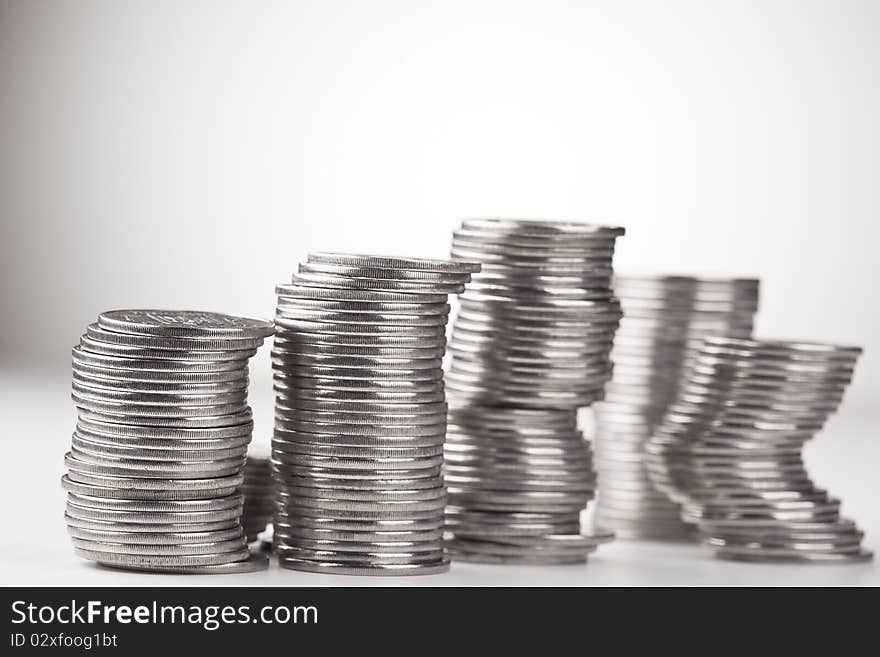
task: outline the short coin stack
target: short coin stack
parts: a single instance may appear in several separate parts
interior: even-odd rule
[[[300,570],[345,574],[400,575],[439,573],[449,568],[442,541],[446,494],[441,471],[447,412],[442,366],[448,312],[447,295],[461,292],[479,266],[468,262],[320,253],[312,253],[289,284],[279,285],[273,360],[276,395],[276,416],[272,458],[277,507],[273,523],[275,550],[282,566]]]
[[[122,310],[102,313],[73,350],[73,397],[79,416],[62,483],[68,494],[66,521],[77,555],[104,565],[148,571],[207,573],[241,572],[266,566],[266,557],[250,556],[240,522],[242,471],[253,425],[247,400],[248,360],[272,329],[270,322],[196,311]]]
[[[872,556],[861,547],[862,531],[839,514],[840,503],[811,482],[800,454],[805,441],[821,430],[828,416],[837,410],[862,349],[821,344],[709,338],[701,350],[685,384],[647,446],[647,466],[658,487],[684,506],[685,520],[697,523],[702,539],[722,557],[742,560],[843,562],[867,560]]]
[[[249,543],[256,541],[260,535],[266,530],[272,516],[274,507],[273,500],[273,490],[271,478],[271,465],[269,459],[248,455],[243,471],[244,480],[241,490],[244,497],[243,511],[241,521],[245,534]]]
[[[613,377],[606,387],[604,401],[594,405],[595,429],[592,435],[600,481],[594,522],[613,530],[618,537],[676,540],[693,538],[693,526],[681,521],[681,509],[653,486],[644,467],[644,446],[669,404],[675,399],[679,384],[706,336],[750,337],[752,332],[754,315],[757,310],[759,283],[756,279],[700,279],[676,276],[660,277],[616,277],[614,287],[624,312],[611,355],[615,368]]]
[[[598,542],[612,538],[609,534],[581,535],[579,514],[593,496],[595,485],[591,451],[577,427],[577,409],[600,400],[613,368],[609,356],[622,311],[611,290],[613,246],[624,230],[580,223],[492,219],[465,220],[453,236],[452,257],[482,262],[483,268],[464,292],[454,324],[450,349],[452,358],[447,377],[450,394],[450,427],[446,450],[446,479],[449,490],[447,545],[454,559],[491,563],[583,563]]]

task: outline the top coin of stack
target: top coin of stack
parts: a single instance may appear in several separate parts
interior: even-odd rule
[[[269,322],[200,311],[119,310],[102,313],[73,350],[73,398],[80,417],[65,461],[69,472],[61,480],[68,493],[66,519],[77,555],[110,566],[166,572],[239,572],[265,566],[265,560],[251,560],[240,523],[242,468],[253,425],[247,398],[247,361],[273,329]]]
[[[697,523],[704,541],[721,557],[748,560],[834,562],[865,561],[872,556],[861,548],[862,531],[839,514],[840,503],[811,482],[802,459],[803,444],[822,428],[828,416],[835,412],[850,381],[861,349],[824,344],[709,338],[701,350],[686,382],[647,446],[647,468],[659,488],[684,505],[685,519]]]
[[[441,544],[445,496],[441,468],[446,426],[446,407],[442,367],[448,311],[447,295],[461,292],[478,265],[465,262],[313,252],[288,284],[278,286],[277,331],[272,354],[276,394],[276,417],[272,457],[277,507],[273,525],[275,548],[282,566],[300,570],[347,574],[400,575],[438,573],[449,567]]]
[[[579,513],[593,496],[595,485],[591,451],[577,428],[577,409],[600,399],[612,371],[609,355],[622,311],[611,289],[613,248],[623,229],[571,222],[492,219],[465,220],[453,236],[452,257],[480,261],[484,266],[461,296],[450,345],[452,358],[447,377],[451,404],[446,470],[450,504],[447,511],[448,546],[454,559],[495,563],[542,564],[583,562],[600,541],[612,538],[608,535],[580,536]]]
[[[693,528],[681,520],[679,507],[654,488],[644,467],[643,447],[677,393],[679,385],[707,335],[750,337],[757,309],[759,282],[754,279],[701,279],[678,276],[650,277],[615,277],[614,284],[624,312],[611,355],[615,367],[613,377],[606,387],[604,401],[593,406],[596,421],[593,438],[600,481],[595,520],[600,526],[612,528],[619,537],[638,538],[686,539],[693,535]]]

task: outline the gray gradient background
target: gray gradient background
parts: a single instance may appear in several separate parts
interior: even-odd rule
[[[0,0],[0,409],[4,457],[12,466],[0,480],[4,532],[0,538],[0,582],[7,584],[191,584],[194,580],[101,570],[73,557],[61,516],[65,493],[58,484],[76,415],[70,393],[69,349],[100,310],[132,306],[201,308],[272,317],[275,283],[286,278],[309,249],[444,256],[460,217],[479,215],[574,217],[627,226],[615,261],[618,271],[761,275],[764,286],[757,331],[762,335],[856,343],[867,348],[844,407],[806,452],[809,470],[867,532],[866,547],[880,553],[877,475],[880,368],[880,313],[877,302],[880,201],[880,2],[750,1],[523,2],[482,0],[429,2],[222,2],[94,0]],[[412,580],[421,585],[880,584],[878,563],[849,567],[791,568],[722,562],[702,547],[616,541],[600,550],[587,568],[488,568],[456,562],[449,574]],[[401,585],[395,580],[308,575],[273,567],[263,573],[196,581],[200,585]],[[271,373],[265,346],[251,367],[256,449],[267,449],[272,422]]]
[[[170,2],[0,0],[0,195],[2,286],[0,358],[4,366],[46,367],[69,376],[69,348],[100,310],[118,307],[191,307],[272,316],[274,283],[286,278],[307,250],[325,249],[443,256],[458,219],[470,215],[574,217],[627,226],[616,263],[619,271],[761,275],[764,285],[758,331],[763,335],[856,343],[867,348],[846,405],[869,406],[880,383],[880,314],[876,304],[880,154],[880,2],[492,2]]]

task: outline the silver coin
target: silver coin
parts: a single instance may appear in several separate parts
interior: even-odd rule
[[[445,304],[447,300],[447,294],[421,294],[415,295],[404,293],[398,293],[326,287],[327,288],[290,284],[278,284],[275,290],[278,297],[290,297],[301,299],[333,300],[340,301],[354,301],[362,303],[374,302],[383,303],[412,303]]]
[[[442,346],[415,346],[411,347],[344,345],[325,343],[317,343],[300,340],[291,340],[275,337],[273,351],[281,355],[290,355],[295,354],[304,356],[344,358],[348,357],[393,359],[430,360],[442,359],[446,349]]]
[[[364,562],[375,565],[400,565],[412,563],[436,563],[442,560],[444,556],[442,547],[438,544],[432,551],[407,551],[403,550],[391,553],[372,551],[360,553],[336,550],[317,549],[302,547],[279,547],[278,552],[279,556],[300,558],[318,562],[325,561],[343,563],[360,563]]]
[[[423,544],[430,541],[440,541],[444,538],[442,528],[418,531],[380,531],[376,532],[364,531],[339,531],[332,529],[317,529],[292,525],[283,525],[282,529],[285,535],[290,536],[292,540],[302,537],[306,539],[345,542],[390,543],[400,543],[403,548],[406,544]]]
[[[247,393],[245,389],[235,390],[225,392],[217,391],[206,393],[191,392],[182,394],[173,392],[151,391],[124,389],[113,389],[100,387],[74,379],[72,389],[77,396],[88,399],[111,402],[128,402],[134,404],[165,406],[194,406],[238,404],[246,405]]]
[[[302,420],[285,419],[276,417],[275,424],[276,428],[316,434],[324,434],[334,436],[342,436],[353,435],[398,437],[409,436],[440,436],[445,435],[446,424],[445,419],[433,424],[357,424],[334,422],[321,422]]]
[[[503,556],[479,554],[474,554],[457,550],[450,547],[449,552],[452,558],[457,561],[479,564],[508,565],[526,565],[530,566],[545,565],[569,565],[586,563],[587,555],[575,555],[557,556],[543,555],[537,556],[533,555],[525,556]]]
[[[142,532],[134,531],[89,529],[68,525],[68,534],[73,538],[96,543],[120,543],[126,545],[165,546],[173,547],[191,545],[215,544],[230,541],[237,542],[243,536],[241,527],[237,525],[231,528],[207,531],[198,531],[181,533],[168,531],[164,532]]]
[[[426,389],[408,390],[364,390],[331,388],[289,387],[280,384],[276,378],[276,394],[280,396],[282,400],[296,399],[298,403],[321,403],[326,401],[331,409],[334,404],[406,406],[422,406],[431,407],[438,404],[445,404],[446,397],[442,386],[430,386]]]
[[[291,278],[292,284],[300,286],[309,286],[323,288],[332,288],[375,291],[390,293],[397,293],[424,294],[432,296],[439,294],[458,294],[464,291],[465,284],[427,281],[402,280],[396,279],[355,278],[343,275],[300,273]]]
[[[425,458],[429,457],[442,456],[443,452],[442,443],[431,446],[349,446],[334,444],[296,443],[289,442],[273,444],[273,454],[277,455],[286,454],[299,454],[321,456],[335,456],[341,458],[387,457]]]
[[[104,496],[98,496],[70,491],[68,495],[68,502],[77,506],[105,510],[152,513],[187,513],[200,512],[213,513],[228,509],[240,509],[244,498],[239,494],[234,494],[204,499],[173,501],[159,501],[124,499],[109,499]]]
[[[335,487],[329,488],[321,488],[310,486],[281,485],[282,489],[295,496],[318,499],[332,499],[338,501],[349,501],[378,503],[399,501],[408,502],[417,502],[442,500],[445,505],[446,491],[442,486],[423,489],[408,489],[404,488],[373,490],[352,490]]]
[[[302,345],[331,347],[335,346],[354,347],[373,347],[417,349],[445,349],[446,339],[445,333],[428,338],[423,335],[410,335],[387,332],[383,329],[379,331],[354,333],[337,333],[317,332],[279,326],[275,341],[281,346],[290,343]]]
[[[394,315],[435,317],[441,322],[449,313],[450,307],[449,303],[438,303],[430,304],[418,302],[398,302],[394,303],[374,301],[367,302],[353,301],[323,300],[293,297],[279,297],[276,310],[284,314],[288,311],[292,312],[341,314],[346,315],[350,314],[368,320],[375,315]]]
[[[277,323],[279,327],[294,332],[356,336],[365,337],[386,335],[399,337],[420,338],[439,341],[445,340],[446,324],[433,322],[429,323],[402,321],[380,323],[372,323],[361,321],[332,321],[321,317],[307,318],[303,316],[292,317],[284,316],[277,316]]]
[[[351,411],[344,412],[335,410],[319,411],[288,406],[286,401],[280,399],[276,404],[276,418],[302,422],[338,425],[360,425],[371,422],[375,425],[384,426],[406,427],[423,426],[446,426],[446,413],[402,413],[387,412],[383,413],[373,412],[360,413]]]
[[[243,476],[239,474],[218,477],[177,479],[169,478],[150,478],[94,474],[81,469],[81,463],[70,459],[66,462],[70,471],[64,476],[72,483],[83,484],[104,489],[113,489],[135,493],[169,492],[178,493],[203,493],[207,492],[216,493],[211,497],[224,497],[230,493],[222,493],[216,492],[231,489],[235,489],[243,483]]]
[[[844,564],[866,563],[873,560],[873,553],[866,551],[849,554],[800,554],[786,555],[751,553],[734,553],[724,549],[715,551],[719,558],[741,561],[784,562],[831,564],[837,563]]]
[[[101,342],[85,335],[80,338],[80,346],[83,351],[95,354],[140,360],[167,360],[185,362],[193,361],[197,362],[208,361],[243,361],[256,354],[256,349],[224,350],[207,351],[197,350],[161,350],[128,345]]]
[[[391,514],[407,514],[425,511],[433,511],[442,510],[446,503],[446,495],[441,491],[440,495],[424,499],[413,499],[402,496],[395,497],[391,496],[381,499],[367,499],[366,495],[350,495],[346,498],[341,498],[334,492],[332,497],[315,497],[302,494],[303,488],[292,488],[281,486],[276,486],[285,504],[288,513],[292,510],[297,509],[305,513],[316,510],[331,512],[336,511],[346,512],[351,511],[369,513],[379,513],[386,511]],[[378,497],[376,494],[368,497]]]
[[[328,264],[311,262],[299,264],[298,275],[319,275],[342,276],[349,278],[360,279],[404,281],[414,281],[433,284],[463,285],[470,281],[471,277],[469,273],[455,273],[392,268]]]
[[[72,519],[68,524],[81,525],[86,522],[91,526],[98,525],[123,530],[128,526],[138,527],[142,531],[147,531],[150,527],[149,531],[188,531],[174,528],[197,527],[206,529],[238,526],[243,512],[241,506],[213,511],[169,512],[107,510],[91,507],[84,507],[68,502],[66,509],[66,517]]]
[[[413,415],[426,416],[441,416],[445,419],[448,407],[444,401],[433,402],[415,403],[403,401],[395,402],[348,400],[324,399],[311,397],[307,395],[303,396],[297,393],[289,395],[276,394],[276,399],[279,405],[285,408],[346,415],[356,416],[362,419],[373,413],[383,415],[406,416]]]
[[[305,550],[314,550],[320,552],[343,553],[352,553],[359,556],[366,555],[381,555],[385,556],[405,554],[429,554],[435,558],[442,555],[442,541],[438,539],[423,541],[363,541],[316,539],[295,535],[288,537],[296,541],[298,548]]]
[[[136,310],[118,310],[101,313],[97,324],[106,330],[139,335],[153,335],[175,337],[222,337],[253,338],[266,337],[272,335],[272,324],[265,321],[216,313],[196,311]]]
[[[408,371],[416,369],[440,371],[441,365],[441,359],[413,358],[388,358],[356,356],[311,356],[281,352],[273,350],[272,355],[278,361],[291,366],[301,366],[311,368],[331,368],[341,370],[353,370],[352,374],[357,375],[359,370],[378,370],[382,371],[391,370],[401,370]]]
[[[166,572],[179,572],[183,569],[197,567],[216,566],[238,562],[242,562],[250,558],[250,554],[246,547],[239,550],[212,554],[170,555],[149,555],[118,553],[110,551],[95,550],[85,547],[75,546],[75,554],[85,559],[98,562],[103,565],[138,570],[162,570]]]
[[[290,487],[310,487],[336,491],[336,494],[344,495],[350,492],[365,492],[392,493],[399,490],[412,491],[418,494],[422,491],[435,491],[443,488],[443,480],[437,477],[417,478],[373,479],[357,479],[335,478],[316,476],[295,476],[277,472],[273,472],[272,477],[275,481]]]
[[[331,447],[336,446],[348,448],[392,448],[396,447],[413,448],[432,448],[443,444],[443,435],[413,436],[365,436],[361,435],[331,436],[324,434],[302,432],[294,430],[287,430],[275,427],[273,446],[283,451],[286,444],[315,445]]]
[[[170,557],[232,553],[238,553],[247,546],[243,536],[231,539],[212,541],[203,543],[181,544],[146,544],[90,540],[72,536],[71,540],[75,548],[79,548],[94,553],[107,553],[115,555],[161,556]]]
[[[427,457],[389,457],[373,456],[353,457],[319,456],[281,452],[276,451],[273,455],[273,462],[281,464],[319,468],[332,467],[339,470],[391,471],[432,470],[438,467],[443,463],[442,455]]]
[[[338,326],[341,332],[367,333],[376,331],[383,327],[390,327],[396,330],[424,330],[436,335],[445,334],[447,319],[445,315],[398,314],[391,313],[324,311],[298,308],[279,304],[275,315],[280,325],[291,326],[291,322],[307,322],[324,325],[331,331]]]
[[[457,536],[447,542],[447,547],[453,555],[459,552],[475,556],[480,555],[491,557],[520,558],[536,558],[540,557],[559,558],[580,558],[582,561],[586,559],[588,554],[596,550],[596,545],[591,545],[584,547],[549,547],[544,544],[520,545],[515,545],[490,541],[464,539]]]
[[[147,565],[139,565],[131,563],[124,564],[102,563],[102,565],[110,567],[120,567],[130,570],[141,570],[151,572],[173,574],[213,575],[249,573],[264,570],[269,566],[269,559],[267,555],[258,551],[251,551],[247,557],[241,560],[223,563],[214,563],[205,565],[195,564],[158,565],[152,562]]]
[[[394,256],[384,256],[319,252],[309,252],[308,262],[359,267],[368,267],[382,269],[401,269],[419,271],[459,274],[471,274],[480,271],[480,262],[465,262],[454,260],[442,260],[423,258],[406,258]]]
[[[90,496],[123,499],[169,501],[190,500],[203,499],[207,497],[226,497],[236,491],[238,485],[232,485],[225,487],[218,487],[207,491],[200,489],[184,489],[170,486],[164,489],[156,488],[145,489],[120,487],[106,484],[112,483],[111,478],[94,476],[81,473],[74,473],[74,478],[70,474],[62,476],[62,486],[66,491]],[[160,483],[166,480],[155,480]]]
[[[133,403],[125,401],[118,401],[106,400],[84,395],[76,390],[71,395],[77,407],[92,412],[104,415],[114,415],[124,418],[132,416],[143,418],[157,417],[162,418],[214,418],[242,413],[249,408],[244,397],[233,403],[210,405],[189,405]]]
[[[383,564],[348,562],[344,563],[325,561],[318,562],[287,556],[279,556],[279,565],[285,568],[301,571],[316,573],[326,573],[339,575],[400,576],[406,576],[439,574],[449,571],[450,563],[446,558],[433,563]]]
[[[135,428],[148,428],[156,436],[160,430],[188,431],[202,429],[225,429],[235,427],[252,426],[252,415],[249,407],[244,412],[237,412],[218,416],[166,417],[159,415],[133,415],[123,412],[98,411],[80,408],[80,420],[84,417],[95,423],[101,423],[105,426],[109,424],[124,426],[126,432]]]
[[[237,423],[232,422],[215,427],[178,427],[142,426],[105,420],[101,416],[88,413],[80,413],[77,423],[77,430],[92,435],[102,436],[175,440],[179,439],[190,440],[217,440],[229,438],[246,438],[248,442],[253,429],[253,422],[250,415],[242,415]]]
[[[226,381],[191,381],[187,380],[177,381],[166,379],[142,379],[118,377],[113,376],[108,370],[98,370],[84,371],[74,366],[73,371],[73,381],[81,385],[101,390],[115,390],[131,392],[152,393],[161,393],[183,395],[200,395],[246,391],[249,381],[246,376]]]
[[[445,385],[442,377],[438,379],[416,380],[388,378],[346,378],[323,376],[284,377],[275,374],[275,389],[286,395],[295,390],[298,395],[300,390],[316,391],[312,394],[326,394],[330,392],[341,392],[348,393],[354,396],[364,394],[384,393],[401,394],[421,394],[432,395],[435,400],[444,400]]]
[[[280,463],[273,460],[274,466],[293,478],[310,477],[346,480],[383,481],[389,480],[432,479],[439,477],[441,470],[440,466],[415,469],[375,469],[338,468],[325,461],[323,465],[296,465],[289,463]]]
[[[234,338],[230,339],[205,337],[200,338],[167,337],[152,335],[136,335],[108,330],[103,328],[97,324],[90,324],[87,328],[87,335],[92,339],[100,342],[163,350],[206,351],[239,350],[257,348],[262,344],[264,338]]]
[[[184,459],[201,460],[222,459],[245,455],[247,451],[247,441],[235,443],[228,441],[195,441],[173,440],[169,441],[136,439],[132,440],[116,440],[107,442],[99,437],[91,436],[85,433],[74,433],[72,437],[72,445],[80,450],[104,455],[135,459],[156,460],[171,460]]]
[[[246,449],[239,448],[234,453],[200,453],[192,450],[186,451],[172,451],[168,450],[148,451],[137,449],[110,450],[100,445],[96,446],[75,438],[72,442],[69,456],[81,463],[89,463],[95,466],[117,467],[138,470],[145,476],[155,476],[155,472],[176,469],[186,472],[210,471],[232,469],[237,471],[244,464]]]
[[[186,376],[209,376],[239,378],[247,373],[247,359],[211,360],[192,360],[180,359],[140,358],[125,356],[116,356],[88,351],[78,345],[72,348],[72,358],[74,366],[81,368],[101,368],[112,371],[114,375],[122,377],[130,374],[137,377],[156,376]]]
[[[442,516],[442,509],[431,508],[422,510],[414,509],[405,509],[387,508],[379,510],[369,510],[346,508],[335,508],[327,506],[306,506],[287,500],[283,500],[285,517],[292,518],[308,518],[335,519],[343,521],[364,521],[373,522],[396,519],[403,520],[430,520]]]
[[[419,519],[409,518],[383,518],[372,520],[347,520],[335,518],[317,517],[312,517],[301,515],[290,516],[285,513],[277,513],[273,522],[290,527],[301,529],[305,528],[326,531],[362,533],[383,532],[430,532],[442,530],[444,521],[442,517],[433,516]]]
[[[238,516],[232,519],[191,523],[151,523],[129,522],[116,519],[108,520],[81,518],[65,511],[65,521],[69,528],[73,528],[101,532],[131,532],[143,534],[182,533],[186,534],[233,529],[241,530]]]
[[[244,457],[237,457],[221,461],[156,461],[119,458],[86,452],[78,449],[74,449],[65,456],[65,463],[70,471],[79,474],[87,474],[156,479],[177,478],[181,479],[230,476],[237,474],[244,463]]]

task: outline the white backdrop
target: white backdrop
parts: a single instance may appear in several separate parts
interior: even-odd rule
[[[522,2],[481,0],[430,2],[213,2],[89,0],[54,2],[0,0],[0,218],[2,222],[2,361],[67,371],[69,347],[100,310],[123,306],[193,307],[272,316],[274,283],[286,278],[308,249],[445,255],[451,230],[462,216],[487,215],[582,218],[627,226],[616,263],[620,271],[761,275],[765,286],[758,328],[763,335],[839,341],[867,347],[848,404],[869,405],[880,382],[880,314],[876,301],[880,156],[880,3],[828,1]]]

